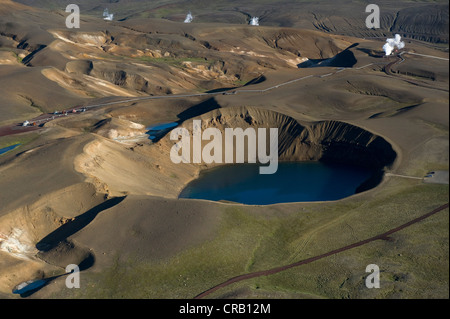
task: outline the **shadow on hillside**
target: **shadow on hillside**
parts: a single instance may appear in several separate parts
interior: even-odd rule
[[[127,197],[125,196],[123,197],[119,197],[113,198],[102,203],[89,210],[83,214],[68,222],[57,229],[42,239],[36,244],[36,248],[41,251],[45,252],[49,251],[63,241],[85,227],[91,222],[92,222],[97,215],[103,211],[117,205],[123,201]]]
[[[338,54],[331,58],[325,59],[310,59],[297,65],[299,69],[300,68],[324,67],[343,67],[348,68],[352,67],[357,63],[357,59],[355,58],[354,54],[350,49],[355,47],[359,45],[359,43],[355,43],[350,46]]]
[[[217,109],[221,108],[221,107],[217,102],[215,98],[211,98],[186,110],[178,114],[177,116],[180,120],[179,123],[180,123],[186,120],[196,117],[214,110]]]

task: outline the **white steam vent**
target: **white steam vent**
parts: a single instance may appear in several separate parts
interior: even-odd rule
[[[191,12],[189,12],[186,17],[184,21],[184,23],[190,23],[192,22],[194,18]]]
[[[405,43],[402,41],[401,40],[401,36],[398,34],[396,34],[394,38],[388,38],[386,41],[385,46],[384,44],[383,49],[385,52],[386,56],[390,56],[397,46],[398,49],[401,49],[405,47]]]
[[[111,21],[113,20],[114,14],[110,14],[108,9],[106,8],[103,13],[104,20]]]
[[[252,17],[250,21],[250,25],[255,26],[259,26],[259,18],[257,17]]]

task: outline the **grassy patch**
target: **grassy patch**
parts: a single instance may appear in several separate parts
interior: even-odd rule
[[[235,276],[285,265],[318,255],[382,233],[424,214],[448,201],[448,185],[428,185],[410,181],[393,182],[374,194],[335,202],[299,205],[298,209],[289,214],[266,208],[262,214],[255,207],[225,206],[220,229],[214,239],[187,250],[169,259],[156,262],[141,259],[138,255],[124,259],[118,256],[115,263],[100,273],[88,272],[82,276],[87,282],[84,289],[77,292],[82,298],[191,298],[204,291]],[[218,291],[210,297],[218,297],[241,290],[248,296],[280,295],[284,297],[366,298],[421,296],[420,286],[429,280],[427,295],[437,297],[446,295],[439,280],[449,283],[443,273],[448,267],[448,210],[393,235],[394,242],[378,241],[320,260],[270,276],[257,278],[239,283]],[[364,284],[365,268],[370,263],[379,264],[383,272],[382,289],[367,289]]]
[[[245,80],[240,79],[242,80],[238,80],[234,81],[233,85],[234,84],[236,86],[243,86],[249,82]]]
[[[23,60],[24,59],[20,57],[17,53],[13,52],[13,53],[16,58],[18,62],[18,63],[22,64]]]
[[[164,57],[156,58],[144,56],[142,57],[135,58],[142,62],[148,63],[165,64],[179,68],[183,68],[184,67],[183,63],[185,62],[202,63],[209,63],[209,62],[202,58],[193,58],[195,57],[186,58]]]
[[[121,61],[125,61],[130,60],[139,62],[147,64],[167,65],[179,68],[184,68],[184,62],[201,63],[211,65],[216,61],[208,61],[204,58],[196,57],[154,57],[146,56],[134,57],[115,55],[103,55],[102,58],[105,59],[109,59]]]
[[[30,133],[32,134],[26,134],[16,135],[1,137],[0,140],[0,148],[5,148],[13,145],[20,144],[21,144],[21,146],[25,145],[31,142],[36,139],[39,135],[35,133]]]

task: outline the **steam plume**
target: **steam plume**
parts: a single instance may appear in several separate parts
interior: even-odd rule
[[[113,20],[114,14],[110,14],[107,8],[106,8],[103,13],[104,20],[111,21]]]
[[[386,41],[385,46],[384,44],[383,49],[385,52],[386,56],[390,56],[395,49],[396,46],[399,49],[401,49],[405,47],[405,43],[402,41],[401,40],[401,36],[398,34],[396,34],[394,38],[388,38]]]
[[[190,23],[192,22],[194,18],[192,14],[190,13],[192,12],[189,12],[186,17],[184,21],[184,23]]]
[[[259,18],[257,17],[252,17],[252,19],[250,21],[250,25],[257,26],[259,26]]]

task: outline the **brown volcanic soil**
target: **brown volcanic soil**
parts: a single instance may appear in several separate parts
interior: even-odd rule
[[[395,162],[385,161],[387,171],[419,177],[434,169],[448,170],[448,61],[404,54],[405,61],[392,67],[394,75],[385,74],[383,66],[397,59],[380,57],[380,42],[287,28],[249,28],[219,24],[187,25],[168,21],[128,19],[127,28],[109,23],[107,33],[100,19],[86,18],[86,29],[71,32],[57,27],[64,17],[50,12],[34,38],[25,34],[34,19],[26,13],[15,11],[15,28],[0,23],[7,51],[30,54],[25,65],[0,65],[2,122],[9,123],[39,113],[30,107],[31,101],[43,111],[78,103],[95,103],[120,97],[183,92],[238,86],[263,74],[264,80],[243,89],[261,90],[298,78],[311,77],[266,91],[240,92],[235,94],[159,100],[144,100],[111,105],[47,123],[24,145],[0,157],[0,293],[9,299],[12,287],[26,280],[62,274],[67,263],[88,264],[82,273],[83,287],[80,291],[67,291],[62,277],[34,294],[31,298],[74,297],[190,298],[227,279],[248,272],[273,268],[323,253],[381,233],[434,209],[448,199],[448,185],[430,185],[414,180],[385,177],[379,187],[338,202],[281,204],[266,207],[177,199],[177,193],[207,165],[174,165],[167,156],[172,144],[167,136],[153,145],[144,135],[142,127],[176,120],[189,129],[193,118],[200,118],[219,128],[236,125],[275,126],[282,128],[285,159],[319,159],[324,153],[324,142],[339,142],[343,145],[356,144],[367,157],[374,158],[369,150],[381,141],[381,150],[396,151]],[[234,297],[244,290],[244,297],[269,295],[368,298],[448,297],[448,225],[445,214],[406,232],[399,232],[392,242],[381,243],[337,257],[287,275],[244,284],[225,292]],[[295,59],[329,59],[354,43],[360,44],[348,49],[357,63],[343,72],[335,66],[297,69]],[[374,292],[360,289],[364,267],[373,261],[385,266],[384,276],[407,279],[384,281],[382,289]],[[408,43],[406,50],[449,59],[447,53],[416,43]],[[329,154],[350,161],[351,146]],[[0,137],[0,146],[11,143],[13,137]],[[138,50],[151,49],[143,59]],[[22,50],[14,45],[26,40]],[[35,52],[41,43],[47,47]],[[15,41],[11,30],[18,31]]]
[[[5,70],[0,77],[3,100],[0,123],[8,123],[29,118],[39,112],[50,112],[88,103],[86,98],[99,98],[111,96],[134,96],[176,94],[188,92],[203,92],[216,89],[238,87],[270,70],[294,69],[308,58],[319,59],[332,57],[353,43],[354,39],[324,35],[314,31],[280,28],[265,28],[251,29],[246,26],[228,25],[216,25],[213,30],[208,24],[196,25],[186,25],[163,20],[131,20],[124,23],[105,24],[101,19],[87,18],[80,30],[67,30],[62,16],[55,12],[40,12],[41,18],[30,14],[26,9],[4,17],[0,26],[0,36],[5,42],[4,50],[21,57],[21,63],[1,67]],[[98,24],[105,26],[107,31],[99,31]]]
[[[162,0],[149,2],[144,0],[121,1],[113,3],[102,1],[96,3],[86,0],[77,1],[84,12],[100,18],[105,7],[115,14],[115,20],[128,22],[138,18],[161,18],[182,23],[190,10],[194,16],[194,23],[219,23],[248,24],[252,16],[259,17],[260,25],[275,27],[291,27],[318,30],[334,34],[342,34],[360,37],[380,36],[384,37],[393,33],[400,33],[414,39],[439,43],[448,43],[448,1],[443,1],[394,1],[382,0],[375,3],[380,7],[381,21],[380,29],[366,29],[365,20],[368,15],[364,10],[369,3],[348,0],[332,1],[328,0],[308,1],[289,1],[285,0],[269,1],[248,0],[244,2],[235,0],[217,1],[207,4],[203,1],[190,1],[188,6],[184,1],[172,1]],[[18,0],[17,2],[39,7],[64,8],[66,3],[60,0],[37,2],[30,0]]]

